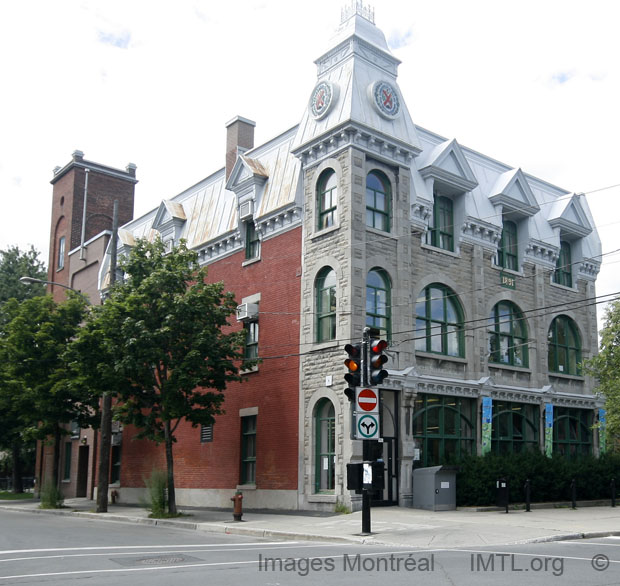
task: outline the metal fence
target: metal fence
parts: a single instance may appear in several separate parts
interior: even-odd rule
[[[12,477],[0,477],[0,491],[12,491],[13,487]],[[34,488],[34,477],[22,477],[22,481],[24,490],[30,490]]]

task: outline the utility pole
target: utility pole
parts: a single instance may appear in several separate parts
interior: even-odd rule
[[[108,510],[108,493],[110,466],[112,415],[112,396],[109,391],[105,391],[102,396],[101,417],[101,436],[99,456],[99,460],[97,502],[96,513],[106,513]],[[114,200],[113,217],[110,266],[110,289],[116,281],[117,261],[118,221],[118,201]]]

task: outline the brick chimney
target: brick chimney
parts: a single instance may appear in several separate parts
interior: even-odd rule
[[[226,123],[227,132],[226,151],[226,180],[232,171],[238,155],[254,147],[254,132],[255,122],[237,115],[236,117]]]

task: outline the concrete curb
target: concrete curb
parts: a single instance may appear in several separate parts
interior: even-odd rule
[[[126,523],[178,528],[190,530],[233,535],[245,535],[262,538],[280,539],[284,541],[316,541],[351,544],[392,546],[413,548],[417,550],[434,549],[459,549],[463,547],[480,547],[480,543],[473,546],[442,546],[436,543],[432,548],[408,543],[396,543],[392,541],[382,539],[381,534],[341,536],[335,535],[324,535],[246,526],[241,522],[232,523],[212,522],[199,522],[183,521],[172,519],[155,519],[144,517],[120,515],[112,513],[102,513],[65,509],[44,509],[5,505],[0,505],[0,509],[37,514],[66,515],[100,521]],[[616,536],[620,536],[620,531],[591,531],[557,534],[514,541],[506,541],[500,545],[515,545],[554,542],[568,540],[589,539]]]

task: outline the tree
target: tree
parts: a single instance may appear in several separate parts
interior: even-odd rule
[[[0,339],[4,337],[2,329],[6,324],[9,317],[7,312],[2,311],[4,304],[10,299],[22,300],[45,294],[45,286],[41,284],[34,284],[30,286],[24,286],[19,280],[23,275],[44,280],[46,276],[46,270],[43,262],[38,259],[39,253],[31,246],[29,250],[23,251],[16,246],[12,246],[5,250],[0,250]],[[14,398],[20,396],[20,390],[10,387],[5,373],[4,364],[0,364],[0,447],[11,451],[13,493],[23,492],[22,475],[23,452],[25,448],[21,419],[17,416],[15,410],[19,411]]]
[[[137,242],[129,257],[119,264],[126,277],[125,282],[116,284],[102,306],[95,308],[74,342],[72,364],[84,385],[98,388],[101,392],[113,390],[118,400],[115,406],[115,417],[125,423],[132,424],[139,430],[138,437],[165,444],[168,493],[168,510],[171,515],[177,514],[174,480],[173,445],[177,427],[184,419],[194,426],[212,424],[216,415],[223,413],[224,391],[228,382],[241,380],[240,367],[248,367],[249,363],[243,363],[244,332],[223,332],[236,307],[233,293],[224,291],[223,283],[206,283],[207,270],[199,267],[197,254],[187,248],[184,242],[168,253],[161,239],[152,243],[142,240]]]
[[[607,422],[607,432],[610,437],[618,436],[620,432],[620,300],[616,300],[608,305],[606,309],[605,325],[601,331],[601,340],[599,353],[584,364],[588,372],[597,378],[599,382],[599,389],[606,398]]]
[[[65,353],[70,340],[75,336],[84,318],[86,309],[85,301],[80,295],[70,295],[65,302],[58,304],[49,296],[35,297],[19,302],[12,298],[2,306],[3,324],[0,340],[0,404],[8,409],[8,417],[18,424],[21,434],[36,439],[44,440],[51,436],[54,443],[53,474],[54,486],[58,486],[61,437],[67,433],[63,425],[76,421],[82,428],[92,424],[97,405],[91,393],[76,389],[69,379]]]
[[[41,284],[33,284],[25,287],[19,280],[23,275],[43,280],[47,279],[45,265],[38,258],[39,252],[31,246],[29,250],[23,252],[16,246],[12,246],[5,250],[0,250],[0,305],[12,298],[21,300],[45,294],[45,286]]]

